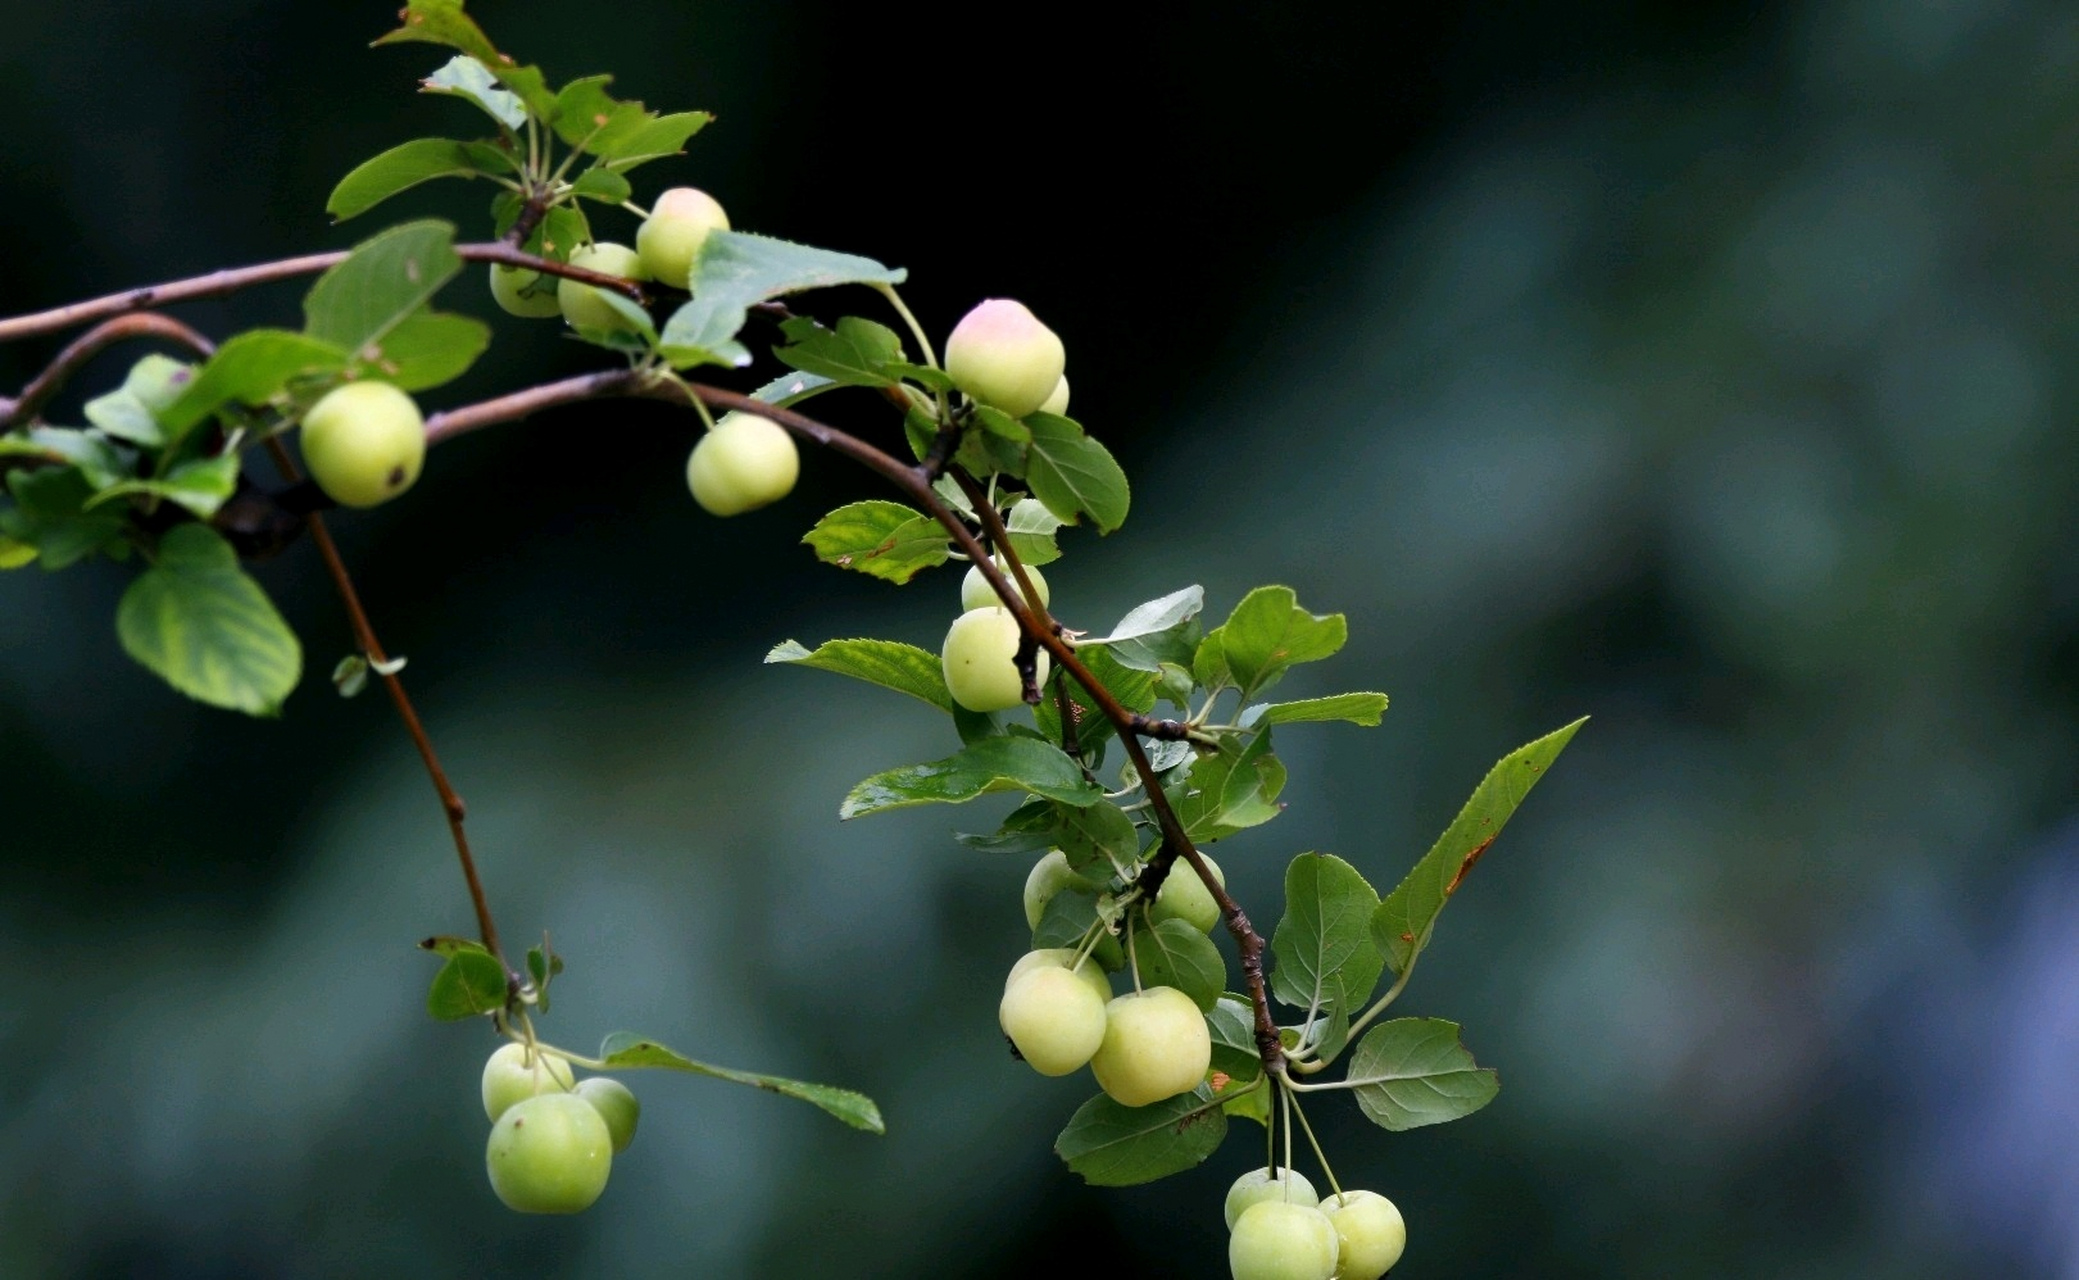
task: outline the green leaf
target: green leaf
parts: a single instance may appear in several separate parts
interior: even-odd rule
[[[814,550],[820,561],[903,584],[923,569],[943,563],[949,558],[948,533],[938,522],[902,504],[883,500],[869,500],[849,504],[825,515],[802,540]]]
[[[325,211],[337,222],[350,219],[403,191],[430,180],[446,177],[474,178],[485,175],[483,169],[467,143],[451,139],[425,138],[402,143],[360,164],[341,179],[328,198]]]
[[[648,116],[636,123],[611,130],[594,139],[590,152],[601,157],[603,164],[617,171],[623,172],[650,161],[683,153],[686,141],[713,120],[711,112],[695,111]]]
[[[1045,851],[1056,847],[1060,816],[1091,812],[1111,806],[1092,806],[1085,811],[1037,798],[1012,811],[993,834],[956,833],[955,840],[962,845],[986,853],[1016,854]]]
[[[1388,695],[1378,692],[1357,692],[1274,704],[1258,704],[1247,709],[1238,722],[1247,728],[1259,722],[1268,725],[1308,722],[1344,721],[1363,726],[1377,726],[1388,706]]]
[[[690,112],[661,116],[646,109],[641,102],[615,100],[604,89],[613,77],[600,74],[571,82],[557,94],[553,120],[557,134],[568,144],[619,170],[682,151],[685,142],[713,118],[706,112]]]
[[[944,679],[940,657],[913,645],[877,639],[843,639],[826,642],[811,652],[792,639],[775,646],[764,658],[766,664],[783,663],[797,664],[862,680],[915,697],[947,713],[955,709]]]
[[[1249,1119],[1268,1129],[1274,1091],[1256,1084],[1236,1081],[1231,1076],[1217,1094],[1221,1101],[1223,1113],[1232,1118]]]
[[[203,520],[209,519],[236,490],[240,464],[236,453],[192,460],[178,464],[161,477],[123,481],[102,489],[88,504],[89,508],[128,495],[151,495],[173,502]]]
[[[373,42],[378,45],[407,42],[426,42],[453,48],[480,61],[497,79],[519,97],[531,113],[546,122],[553,115],[554,101],[537,67],[516,65],[499,53],[478,26],[464,12],[463,0],[410,0],[402,15],[403,26]]]
[[[1183,782],[1169,789],[1172,803],[1191,838],[1200,843],[1209,843],[1273,819],[1282,811],[1276,800],[1286,781],[1286,768],[1270,752],[1269,732],[1264,730],[1239,751],[1229,749],[1199,757]]]
[[[357,246],[346,259],[323,274],[305,298],[306,332],[313,338],[355,354],[379,342],[421,310],[436,292],[461,270],[461,260],[452,250],[453,226],[435,219],[394,226]]]
[[[264,405],[297,378],[337,374],[347,364],[348,354],[341,346],[302,334],[274,329],[258,329],[240,333],[224,343],[203,367],[180,396],[158,416],[171,444],[184,438],[189,431],[225,404]]]
[[[45,569],[56,571],[105,549],[112,551],[123,545],[120,540],[126,521],[125,513],[113,508],[86,509],[94,490],[76,467],[66,466],[8,472],[5,483],[18,505],[12,509],[0,507],[0,531],[13,541],[33,548]]]
[[[502,964],[479,945],[452,939],[431,940],[460,944],[446,951],[446,960],[432,981],[427,998],[427,1010],[434,1019],[456,1021],[492,1013],[504,1006],[507,993],[507,976]]]
[[[357,365],[408,392],[441,386],[466,372],[489,345],[491,330],[483,322],[464,316],[422,309],[397,324],[381,340],[361,348]]]
[[[1212,1042],[1212,1069],[1243,1083],[1261,1076],[1262,1060],[1255,1040],[1253,1007],[1247,998],[1231,993],[1222,993],[1212,1007],[1205,1011]]]
[[[707,235],[691,275],[692,300],[677,310],[665,326],[660,343],[677,365],[709,362],[744,365],[750,356],[734,339],[747,319],[750,305],[801,290],[851,284],[901,284],[907,273],[868,259],[746,233],[718,230]]]
[[[1061,889],[1048,899],[1033,930],[1031,945],[1034,950],[1076,947],[1097,921],[1099,894],[1093,890]],[[1108,941],[1115,947],[1119,944],[1115,938]]]
[[[1021,421],[987,405],[975,405],[973,412],[973,422],[990,435],[1013,444],[1029,444],[1032,440],[1032,433]]]
[[[899,377],[888,366],[901,360],[902,348],[898,335],[886,326],[856,317],[841,317],[833,331],[806,317],[791,317],[780,326],[790,345],[775,348],[773,354],[784,363],[842,384],[873,387],[898,385]]]
[[[1063,851],[1072,870],[1083,872],[1099,867],[1108,875],[1114,868],[1130,865],[1139,853],[1140,841],[1139,830],[1128,815],[1109,802],[1080,807],[1055,805],[1054,841]]]
[[[72,464],[92,488],[100,490],[129,478],[134,472],[134,456],[128,451],[92,433],[73,428],[35,427],[16,434],[0,435],[0,456],[22,456]]]
[[[632,197],[632,188],[627,179],[614,171],[597,166],[583,172],[572,185],[572,194],[606,204],[618,206]]]
[[[1460,1042],[1460,1026],[1442,1019],[1402,1018],[1382,1023],[1364,1036],[1351,1056],[1347,1079],[1364,1114],[1376,1124],[1396,1132],[1459,1119],[1484,1107],[1498,1094],[1499,1084],[1495,1071],[1480,1068]]]
[[[524,128],[527,120],[526,106],[517,95],[504,88],[484,63],[466,54],[459,54],[422,81],[422,91],[458,97],[471,102],[483,110],[507,130],[516,132]]]
[[[605,1037],[598,1055],[608,1069],[659,1068],[679,1071],[721,1079],[807,1101],[854,1128],[881,1135],[886,1129],[877,1105],[863,1094],[843,1088],[730,1069],[699,1062],[631,1032],[616,1032]]]
[[[1054,1149],[1067,1166],[1094,1186],[1127,1186],[1153,1181],[1194,1167],[1210,1156],[1226,1136],[1227,1118],[1209,1089],[1202,1085],[1195,1091],[1140,1108],[1128,1108],[1101,1093],[1079,1108],[1058,1137]]]
[[[1303,852],[1288,867],[1285,879],[1286,908],[1274,934],[1271,948],[1277,963],[1272,976],[1272,991],[1287,1004],[1309,1011],[1332,1007],[1346,1010],[1365,1002],[1379,977],[1384,960],[1370,933],[1371,918],[1379,903],[1378,895],[1353,866],[1333,856]]]
[[[1204,594],[1202,586],[1194,585],[1136,606],[1106,635],[1079,639],[1078,644],[1084,646],[1116,643],[1152,635],[1178,627],[1198,615],[1203,610]]]
[[[35,561],[39,553],[37,547],[0,533],[0,571],[16,570],[22,568]]]
[[[1226,975],[1224,959],[1208,936],[1186,921],[1169,919],[1158,922],[1150,929],[1144,919],[1137,920],[1132,932],[1132,958],[1145,985],[1175,987],[1191,998],[1204,1011],[1212,1010],[1224,991]],[[1190,874],[1188,866],[1180,872]]]
[[[1005,510],[1004,521],[1011,546],[1022,561],[1029,566],[1039,566],[1052,563],[1061,558],[1056,539],[1056,533],[1064,523],[1039,500],[1021,497]]]
[[[1222,655],[1235,681],[1246,690],[1260,690],[1275,682],[1289,666],[1326,658],[1340,650],[1347,638],[1347,622],[1342,614],[1315,616],[1298,606],[1292,588],[1268,585],[1251,591],[1237,606],[1220,630]]]
[[[1087,513],[1102,533],[1111,533],[1123,524],[1131,501],[1128,480],[1108,451],[1069,419],[1037,412],[1023,420],[1032,437],[1025,474],[1036,497],[1065,522],[1074,523],[1080,515]]]
[[[117,615],[117,631],[126,652],[179,691],[205,703],[254,715],[274,715],[301,675],[301,647],[263,590],[238,567],[236,553],[221,537],[203,525],[176,526],[160,541],[156,563],[133,582],[121,599]]]
[[[1392,971],[1398,976],[1428,943],[1430,930],[1438,914],[1534,786],[1585,721],[1584,717],[1503,757],[1484,778],[1450,826],[1396,888],[1381,902],[1372,919],[1372,934]]]
[[[943,760],[884,771],[855,785],[840,807],[841,820],[927,803],[962,803],[985,794],[1009,790],[1022,791],[1079,807],[1102,802],[1103,791],[1084,777],[1074,761],[1056,747],[1033,738],[1009,736],[982,740]]]
[[[819,375],[799,372],[790,372],[772,380],[751,393],[752,398],[777,407],[792,406],[840,385],[832,380]]]

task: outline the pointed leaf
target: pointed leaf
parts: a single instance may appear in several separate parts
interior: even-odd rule
[[[898,583],[906,583],[920,571],[949,559],[948,534],[938,522],[898,502],[870,500],[847,505],[825,515],[802,541],[811,547],[821,561]]]
[[[1286,781],[1286,767],[1270,753],[1269,732],[1264,730],[1241,751],[1229,750],[1201,756],[1192,766],[1184,782],[1169,789],[1172,803],[1188,834],[1197,842],[1208,843],[1271,820],[1283,810],[1275,802]]]
[[[235,454],[191,460],[178,464],[161,477],[123,481],[103,489],[88,504],[89,508],[129,495],[151,495],[173,502],[203,520],[211,518],[235,492],[239,473],[239,457]]]
[[[1108,451],[1071,420],[1038,412],[1022,420],[1032,436],[1025,473],[1035,496],[1065,522],[1073,523],[1081,514],[1088,514],[1102,533],[1111,533],[1124,523],[1130,504],[1130,488],[1124,474]]]
[[[469,317],[423,309],[407,317],[379,341],[361,348],[357,365],[406,391],[419,391],[443,385],[467,371],[488,346],[491,334],[489,326]]]
[[[1039,500],[1022,497],[1010,506],[1003,516],[1011,547],[1027,566],[1039,566],[1051,563],[1061,558],[1055,535],[1064,523]]]
[[[455,1021],[491,1013],[503,1007],[507,994],[507,976],[501,963],[481,947],[474,944],[463,944],[446,952],[447,959],[432,981],[428,994],[427,1007],[430,1015],[438,1020]]]
[[[834,331],[802,316],[789,319],[781,325],[790,345],[775,348],[773,354],[789,366],[847,385],[876,387],[896,385],[901,378],[888,366],[900,361],[903,353],[899,337],[885,326],[856,317],[841,317]]]
[[[117,630],[125,651],[179,691],[208,704],[256,715],[274,715],[302,674],[300,645],[262,589],[239,569],[235,552],[221,537],[203,525],[188,524],[169,531],[159,544],[157,562],[128,587],[118,607]]]
[[[1134,607],[1107,635],[1078,640],[1079,645],[1111,644],[1169,630],[1196,616],[1203,609],[1204,595],[1202,586],[1194,585]]]
[[[449,139],[425,138],[402,143],[362,163],[341,179],[328,198],[325,211],[337,222],[350,219],[401,192],[429,180],[445,177],[474,178],[485,174],[469,143]]]
[[[1055,1151],[1066,1164],[1093,1186],[1127,1186],[1152,1181],[1197,1166],[1216,1150],[1226,1135],[1227,1120],[1220,1103],[1203,1084],[1195,1091],[1143,1107],[1130,1109],[1101,1093],[1080,1107],[1056,1140]]]
[[[485,64],[466,54],[459,54],[421,82],[423,92],[455,96],[474,103],[507,130],[518,131],[525,127],[528,112],[520,97],[503,87]]]
[[[1212,1041],[1212,1068],[1244,1083],[1261,1076],[1262,1060],[1255,1040],[1253,1007],[1247,998],[1233,993],[1222,993],[1213,1006],[1205,1012]]]
[[[1137,856],[1140,845],[1139,831],[1129,816],[1110,802],[1080,807],[1058,805],[1055,826],[1055,843],[1062,849],[1071,869],[1081,872],[1099,869],[1108,875],[1114,867],[1130,865]]]
[[[918,647],[897,642],[872,639],[847,639],[828,641],[811,652],[792,639],[773,647],[764,660],[767,664],[794,663],[859,679],[912,696],[949,713],[955,708],[945,682],[940,657]]]
[[[1377,893],[1354,867],[1333,856],[1303,852],[1289,865],[1285,880],[1286,909],[1271,942],[1276,964],[1271,989],[1285,1003],[1304,1010],[1359,1007],[1369,996],[1381,972],[1383,957],[1371,937],[1370,922],[1379,902]]]
[[[714,231],[706,237],[690,278],[693,299],[678,310],[665,325],[660,342],[675,363],[747,363],[749,356],[735,339],[754,303],[803,290],[857,283],[902,283],[907,273],[864,258],[740,232]]]
[[[943,760],[885,771],[855,785],[839,809],[842,820],[927,803],[961,803],[989,793],[1009,790],[1022,791],[1079,806],[1099,803],[1103,798],[1102,790],[1085,778],[1075,762],[1055,746],[1033,738],[1009,736],[982,740]]]
[[[1150,929],[1143,918],[1132,930],[1133,949],[1130,954],[1145,986],[1173,986],[1191,998],[1204,1012],[1213,1009],[1226,987],[1225,961],[1210,938],[1190,923],[1174,919],[1159,921]],[[1190,874],[1188,866],[1181,873]]]
[[[118,551],[127,516],[118,508],[86,509],[94,491],[77,467],[55,466],[31,470],[16,470],[5,473],[5,483],[17,505],[11,509],[0,504],[0,532],[16,543],[30,547],[47,570],[62,569],[101,550]],[[1,446],[12,438],[0,438]]]
[[[170,445],[183,439],[190,430],[226,404],[264,405],[295,379],[336,374],[347,364],[348,353],[339,346],[302,334],[273,329],[257,329],[238,334],[223,344],[174,402],[158,416]]]
[[[407,42],[423,42],[446,46],[473,57],[525,103],[530,112],[546,122],[553,114],[554,102],[537,67],[517,65],[498,52],[475,22],[465,14],[463,0],[410,0],[401,14],[402,26],[373,42],[378,45]]]
[[[1245,728],[1260,723],[1271,725],[1306,722],[1345,721],[1363,726],[1378,726],[1388,705],[1387,694],[1375,692],[1358,692],[1272,704],[1257,704],[1246,711],[1239,721]]]
[[[445,222],[426,220],[395,226],[358,245],[346,259],[323,274],[305,298],[306,331],[311,337],[357,354],[382,340],[420,310],[444,284],[460,271],[462,264],[452,249],[454,228]]]
[[[1500,1086],[1495,1071],[1480,1068],[1460,1042],[1460,1026],[1440,1019],[1406,1018],[1387,1021],[1366,1033],[1351,1056],[1347,1079],[1365,1116],[1388,1130],[1399,1131],[1455,1120],[1479,1110],[1493,1100]]]
[[[1337,652],[1347,640],[1347,624],[1342,614],[1315,616],[1297,606],[1295,593],[1287,586],[1268,586],[1251,590],[1220,629],[1222,656],[1235,681],[1247,691],[1269,687],[1290,665],[1323,659]]]
[[[807,1101],[854,1128],[877,1134],[885,1133],[885,1125],[877,1106],[869,1097],[852,1090],[720,1067],[690,1059],[657,1043],[630,1032],[616,1032],[604,1038],[598,1055],[608,1069],[662,1068],[721,1079]]]

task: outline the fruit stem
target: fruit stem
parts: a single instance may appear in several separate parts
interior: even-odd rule
[[[1283,1092],[1292,1115],[1296,1116],[1311,1148],[1334,1194],[1339,1198],[1343,1193],[1330,1165],[1293,1092],[1286,1088]],[[1288,1130],[1288,1144],[1290,1135]]]

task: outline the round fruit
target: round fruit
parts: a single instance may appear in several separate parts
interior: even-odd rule
[[[489,270],[490,291],[496,304],[509,314],[527,318],[544,318],[559,314],[558,285],[544,280],[541,272],[525,268],[510,267],[493,263]]]
[[[1305,1175],[1266,1167],[1249,1171],[1238,1178],[1227,1193],[1224,1209],[1225,1224],[1231,1231],[1242,1212],[1254,1204],[1272,1200],[1313,1207],[1320,1203],[1315,1189]]]
[[[635,246],[650,277],[678,288],[688,288],[692,268],[711,230],[729,230],[730,223],[721,205],[706,193],[690,186],[667,189],[653,202],[650,216],[637,231]]]
[[[1070,968],[1075,962],[1076,950],[1068,948],[1032,950],[1015,962],[1006,980],[1005,987],[1006,994],[1019,978],[1039,967]],[[1107,1004],[1113,996],[1109,978],[1094,958],[1085,958],[1081,965],[1072,969]]]
[[[961,706],[976,713],[1006,710],[1021,705],[1023,685],[1015,661],[1020,638],[1019,623],[1009,611],[999,606],[968,611],[953,622],[942,648],[942,668],[951,696]],[[1049,670],[1049,656],[1042,650],[1036,654],[1035,683],[1045,683]]]
[[[1341,1257],[1335,1280],[1379,1280],[1400,1260],[1406,1245],[1406,1228],[1401,1214],[1391,1200],[1371,1191],[1344,1192],[1321,1206],[1337,1232]]]
[[[640,1115],[640,1103],[630,1089],[611,1077],[594,1076],[577,1083],[574,1093],[598,1110],[608,1127],[613,1153],[618,1154],[626,1149],[632,1141]]]
[[[962,581],[961,600],[963,609],[969,611],[1000,605],[1000,599],[978,567],[971,567]],[[1050,588],[1037,566],[1026,565],[1025,570],[1038,596],[1041,609],[1046,609],[1050,603]],[[999,557],[995,563],[1009,582],[1014,592],[1018,590],[1016,578]]]
[[[1026,1062],[1044,1076],[1064,1076],[1087,1064],[1105,1038],[1108,1023],[1106,1002],[1082,976],[1060,966],[1037,966],[1013,981],[1000,1001],[999,1023]]]
[[[347,383],[328,392],[304,414],[300,446],[312,477],[327,495],[344,507],[371,508],[408,490],[419,476],[426,451],[423,420],[413,398],[389,383],[367,380]]]
[[[606,296],[598,287],[567,278],[560,278],[555,291],[559,307],[566,320],[573,328],[619,332],[635,332],[635,326],[606,300]],[[569,265],[634,281],[648,280],[649,276],[635,250],[617,243],[603,242],[580,248],[569,257]]]
[[[1189,864],[1179,861],[1165,878],[1150,908],[1151,919],[1158,922],[1165,919],[1182,919],[1202,932],[1211,932],[1221,921],[1221,911],[1211,892]],[[1224,887],[1224,875],[1211,857],[1201,854],[1215,880]]]
[[[1066,854],[1055,849],[1037,861],[1028,875],[1023,892],[1023,905],[1029,929],[1036,929],[1048,902],[1063,889],[1090,890],[1095,887],[1091,881],[1075,872],[1069,866]]]
[[[1054,390],[1040,406],[1038,411],[1052,415],[1065,415],[1070,400],[1070,390],[1068,381],[1065,375],[1057,383]]]
[[[544,1093],[570,1091],[574,1084],[573,1073],[567,1061],[535,1050],[531,1063],[527,1058],[528,1046],[518,1042],[509,1042],[494,1052],[487,1061],[482,1074],[481,1093],[487,1117],[495,1123],[507,1109],[520,1101]]]
[[[1230,1238],[1229,1259],[1233,1280],[1329,1280],[1337,1274],[1339,1243],[1335,1228],[1318,1208],[1279,1201],[1266,1201],[1251,1206],[1237,1219]]]
[[[730,516],[765,506],[789,494],[799,476],[799,450],[785,429],[763,417],[751,413],[733,412],[724,415],[697,443],[687,463],[687,482],[697,503],[713,515]]]
[[[487,1146],[487,1169],[494,1191],[509,1208],[526,1213],[576,1213],[595,1202],[606,1185],[611,1166],[612,1138],[606,1121],[595,1107],[573,1093],[549,1093],[522,1100],[507,1110],[493,1127]]]
[[[1022,303],[1007,299],[989,299],[976,306],[956,325],[946,343],[945,370],[958,388],[977,400],[1014,417],[1022,417],[1039,409],[1052,397],[1063,376],[1065,353],[1061,339],[1038,320]]]
[[[1202,1013],[1189,996],[1172,987],[1150,987],[1144,991],[1117,996],[1108,1004],[1104,1040],[1089,1063],[1103,1092],[1127,1107],[1141,1107],[1191,1090],[1202,1081],[1210,1064],[1210,1033]]]

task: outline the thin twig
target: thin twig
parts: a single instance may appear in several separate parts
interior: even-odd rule
[[[205,357],[213,351],[213,344],[195,329],[172,318],[149,313],[122,316],[106,321],[74,340],[12,401],[0,401],[0,432],[34,420],[40,410],[80,368],[110,346],[131,339],[158,338],[177,343]]]

